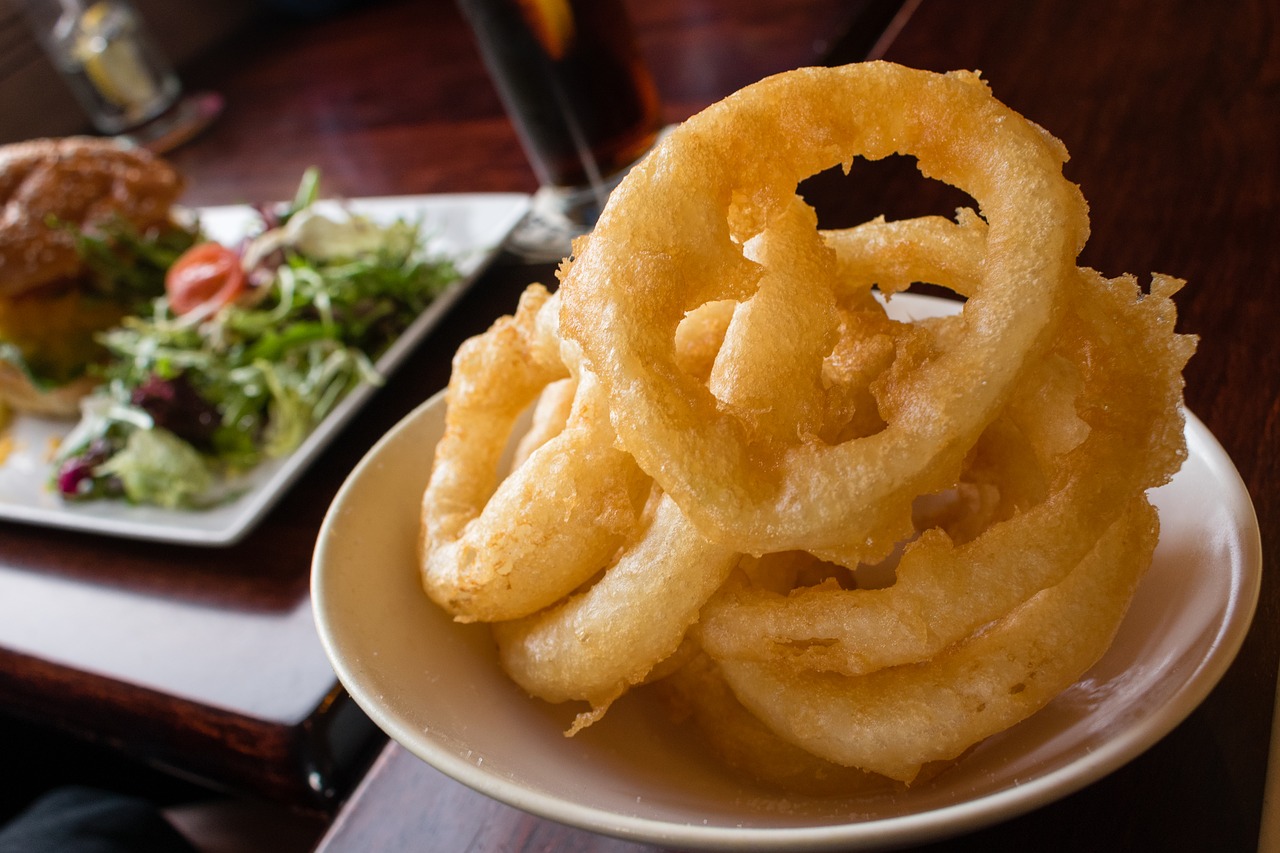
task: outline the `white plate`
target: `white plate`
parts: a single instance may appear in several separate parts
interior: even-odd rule
[[[245,481],[246,490],[238,499],[209,510],[189,511],[130,505],[121,501],[97,501],[80,504],[64,502],[49,485],[51,473],[50,457],[71,426],[70,422],[33,417],[18,417],[7,431],[13,446],[0,465],[0,519],[125,537],[206,546],[233,545],[248,532],[377,389],[366,385],[353,389],[292,455],[257,467]],[[382,375],[389,375],[472,283],[528,207],[528,197],[520,194],[462,194],[355,199],[348,204],[382,222],[401,217],[423,223],[430,250],[454,258],[462,277],[430,305],[376,363]],[[238,241],[256,222],[252,209],[243,206],[208,207],[196,211],[209,236],[230,245]],[[323,201],[319,209],[336,204],[332,201]]]
[[[1198,419],[1188,415],[1189,459],[1170,484],[1154,492],[1163,530],[1153,563],[1109,652],[1080,682],[1024,723],[986,741],[936,780],[893,798],[850,800],[770,796],[716,769],[639,699],[625,697],[598,723],[570,740],[562,734],[576,708],[552,707],[528,698],[501,672],[484,626],[455,624],[421,593],[415,559],[419,501],[443,425],[444,399],[438,394],[402,421],[371,450],[340,490],[322,526],[313,563],[312,593],[320,634],[342,684],[380,727],[422,760],[476,790],[530,813],[597,832],[678,848],[798,850],[874,848],[908,844],[960,833],[1026,812],[1087,785],[1132,759],[1169,732],[1201,702],[1232,662],[1253,616],[1260,584],[1261,548],[1254,510],[1241,479],[1220,445]],[[893,309],[918,315],[939,313],[934,301],[904,295],[894,298]]]

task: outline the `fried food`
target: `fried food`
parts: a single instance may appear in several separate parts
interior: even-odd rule
[[[629,174],[571,266],[563,291],[562,331],[578,344],[610,394],[619,440],[675,499],[705,536],[748,551],[823,550],[842,563],[881,560],[910,529],[911,500],[953,483],[967,450],[1003,403],[1027,362],[1051,336],[1063,312],[1063,296],[1087,232],[1086,208],[1078,190],[1060,174],[1065,152],[1060,143],[1000,103],[974,74],[935,75],[880,62],[837,69],[804,69],[767,79],[726,99],[685,123]],[[835,336],[834,258],[819,236],[792,223],[798,181],[857,156],[878,159],[892,154],[915,155],[922,173],[970,192],[989,228],[983,268],[966,305],[962,330],[944,343],[937,338],[917,369],[900,373],[879,400],[887,428],[864,439],[832,445],[802,440],[812,426],[797,424],[789,439],[765,436],[673,364],[670,341],[685,312],[707,300],[733,298],[746,304],[778,287],[786,292],[770,321],[784,332],[770,337],[743,332],[752,363],[767,365],[778,389],[817,395],[814,360],[794,351],[796,345],[828,350]],[[774,261],[749,257],[756,241],[777,244]]]
[[[537,316],[549,297],[543,288],[528,289],[515,316],[498,322],[487,334],[464,344],[455,357],[448,426],[437,448],[435,469],[423,503],[421,548],[426,589],[433,599],[463,620],[499,621],[523,617],[550,605],[590,578],[622,543],[634,525],[649,490],[649,482],[629,456],[613,447],[604,399],[579,392],[563,427],[498,485],[502,458],[517,417],[548,385],[567,376],[567,368],[554,352],[538,350]]]
[[[721,669],[738,699],[780,737],[834,763],[878,773],[888,778],[911,783],[926,763],[956,758],[972,745],[1023,720],[1077,680],[1103,654],[1112,639],[1156,541],[1155,512],[1139,497],[1088,557],[1059,585],[1046,589],[1009,612],[999,622],[928,659],[914,664],[884,668],[857,678],[785,664],[721,660]]]
[[[622,182],[595,231],[577,243],[554,296],[532,285],[516,313],[462,348],[449,386],[446,432],[423,503],[422,568],[427,593],[460,620],[489,620],[505,671],[530,694],[550,702],[586,702],[570,733],[594,722],[627,690],[652,683],[734,767],[784,787],[869,791],[920,781],[1041,708],[1083,675],[1107,649],[1154,551],[1160,525],[1146,491],[1167,482],[1186,457],[1181,373],[1196,341],[1175,331],[1177,279],[1157,274],[1144,289],[1132,275],[1111,279],[1075,263],[1089,230],[1085,202],[1061,172],[1067,154],[1059,141],[997,101],[976,74],[930,74],[880,62],[789,72],[751,86],[685,122]],[[972,194],[977,209],[827,232],[795,190],[799,181],[834,164],[912,154],[923,172]],[[954,311],[912,320],[885,308],[918,281],[955,292]],[[507,445],[515,446],[516,467],[501,483],[495,472]],[[518,414],[534,409],[530,430],[510,436]]]
[[[592,707],[575,721],[574,732],[600,718],[612,702],[636,684],[643,683],[660,663],[676,654],[704,604],[724,582],[738,561],[738,553],[697,536],[670,497],[662,496],[649,523],[589,589],[527,619],[495,624],[493,629],[503,667],[527,692],[549,701],[586,700]]]

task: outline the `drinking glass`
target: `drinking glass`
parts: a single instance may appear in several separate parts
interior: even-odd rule
[[[160,151],[171,148],[195,134],[220,112],[222,99],[206,94],[184,98],[181,83],[163,53],[155,46],[142,20],[128,0],[18,0],[35,35],[96,129],[105,135],[119,136]]]
[[[653,80],[641,56],[622,0],[458,0],[458,5],[470,23],[482,57],[540,184],[529,215],[508,240],[508,249],[531,260],[553,260],[569,255],[571,239],[593,227],[610,193],[634,163],[651,148],[661,129],[661,106]]]

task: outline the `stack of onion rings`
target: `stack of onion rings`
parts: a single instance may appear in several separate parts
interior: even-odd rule
[[[1084,200],[1061,173],[1067,154],[1059,141],[997,101],[973,73],[934,74],[881,62],[802,70],[767,79],[702,112],[671,133],[617,188],[599,224],[562,267],[559,293],[531,285],[517,312],[459,350],[448,392],[447,427],[423,501],[422,572],[427,594],[459,620],[491,622],[503,667],[527,692],[550,702],[586,702],[571,732],[592,723],[634,685],[660,681],[694,719],[731,719],[717,739],[727,759],[775,782],[813,774],[860,785],[867,778],[909,783],[1036,711],[1083,674],[1108,646],[1155,547],[1159,524],[1145,492],[1167,481],[1185,457],[1180,374],[1196,342],[1174,332],[1177,280],[1157,275],[1145,292],[1132,277],[1110,279],[1075,264],[1089,229]],[[895,154],[914,156],[924,174],[968,191],[978,210],[825,232],[795,190],[800,180],[835,165]],[[962,298],[954,315],[913,322],[891,319],[884,302],[917,281],[949,288]],[[519,433],[516,418],[530,408],[533,426]],[[514,445],[513,469],[500,470]]]

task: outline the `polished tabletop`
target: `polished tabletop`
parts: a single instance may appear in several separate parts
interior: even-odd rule
[[[843,2],[832,0],[648,0],[628,3],[670,121],[680,120],[748,82],[786,68],[878,56],[930,70],[979,69],[1003,101],[1052,131],[1072,153],[1065,171],[1090,200],[1092,233],[1080,262],[1110,273],[1163,271],[1189,281],[1178,297],[1181,329],[1200,335],[1199,349],[1186,370],[1186,402],[1233,459],[1254,501],[1268,567],[1280,526],[1280,350],[1274,343],[1280,304],[1268,290],[1280,277],[1274,242],[1280,191],[1280,41],[1276,3],[1115,2],[1111,0]],[[361,725],[329,671],[309,617],[308,566],[320,520],[344,477],[382,434],[448,381],[449,357],[461,341],[511,309],[527,281],[554,282],[551,266],[527,266],[504,254],[244,543],[225,550],[150,545],[8,525],[0,528],[0,601],[20,603],[31,629],[0,631],[0,711],[35,719],[255,796],[321,805],[334,816],[320,848],[329,852],[419,849],[622,851],[643,846],[573,829],[501,805],[454,782]],[[220,91],[226,110],[207,132],[169,155],[188,178],[187,204],[203,205],[285,198],[308,165],[321,168],[326,193],[349,196],[535,190],[536,183],[455,7],[441,0],[360,4],[315,21],[268,18],[182,70],[189,88]],[[1280,588],[1265,572],[1257,615],[1233,666],[1203,704],[1156,746],[1087,788],[1021,816],[926,849],[989,850],[1255,850],[1261,829],[1280,640]],[[805,188],[826,226],[953,209],[952,193],[888,169],[851,186],[825,174]],[[379,750],[367,770],[351,740]]]

